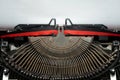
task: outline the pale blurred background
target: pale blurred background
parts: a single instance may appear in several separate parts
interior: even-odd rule
[[[120,5],[120,0],[0,0],[0,27],[10,27],[14,26],[18,24],[33,24],[48,23],[51,18],[56,18],[58,24],[64,24],[64,20],[65,18],[69,18],[74,22],[72,23],[87,24],[104,24],[110,27],[120,27],[120,9],[119,11]]]

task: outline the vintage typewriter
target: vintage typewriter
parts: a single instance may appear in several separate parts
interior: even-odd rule
[[[104,25],[100,24],[73,24],[69,18],[68,18],[66,19],[65,20],[65,24],[62,26],[58,26],[60,25],[56,24],[56,19],[51,19],[51,21],[47,24],[21,24],[17,25],[14,29],[1,29],[0,32],[0,80],[4,79],[3,78],[3,75],[8,75],[9,80],[111,80],[111,75],[116,75],[117,79],[118,80],[120,80],[120,31],[117,29],[110,29]]]

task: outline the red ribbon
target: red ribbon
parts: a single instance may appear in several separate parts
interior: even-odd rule
[[[81,30],[65,30],[64,33],[66,35],[70,35],[83,36],[107,36],[120,37],[120,34],[116,33],[104,32],[91,31],[87,31],[83,30],[85,31]]]
[[[0,36],[0,38],[7,38],[18,37],[31,36],[40,36],[53,35],[51,34],[57,35],[58,33],[58,31],[56,30],[43,30],[45,31],[41,31],[27,32],[15,33],[5,34]]]
[[[73,36],[71,35],[80,36],[107,36],[120,37],[120,34],[116,33],[104,32],[91,31],[83,30],[64,30],[64,34],[67,35]],[[0,36],[0,38],[9,38],[18,37],[31,36],[40,36],[53,35],[51,34],[57,35],[58,33],[58,31],[56,30],[42,30],[44,31],[39,31],[27,32],[15,33],[5,34]]]

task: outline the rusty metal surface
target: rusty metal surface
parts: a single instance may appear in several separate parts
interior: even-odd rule
[[[33,46],[38,52],[50,57],[53,57],[58,58],[56,57],[60,58],[59,57],[63,58],[66,57],[71,57],[69,56],[73,57],[71,56],[75,55],[79,54],[78,55],[84,51],[89,47],[90,43],[91,42],[92,42],[93,37],[65,37],[63,33],[59,33],[56,37],[31,37],[29,38],[31,43],[32,43]],[[79,49],[83,49],[84,50],[79,50]],[[81,45],[83,46],[80,46]]]

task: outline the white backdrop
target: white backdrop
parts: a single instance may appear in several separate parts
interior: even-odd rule
[[[72,23],[89,24],[104,24],[108,26],[112,26],[117,27],[115,26],[119,27],[120,25],[120,9],[119,11],[120,5],[120,0],[0,0],[0,26],[14,26],[18,24],[26,23],[27,24],[32,23],[30,24],[48,23],[51,18],[56,18],[58,24],[64,24],[64,19],[67,18],[72,18],[70,19],[74,22]]]

